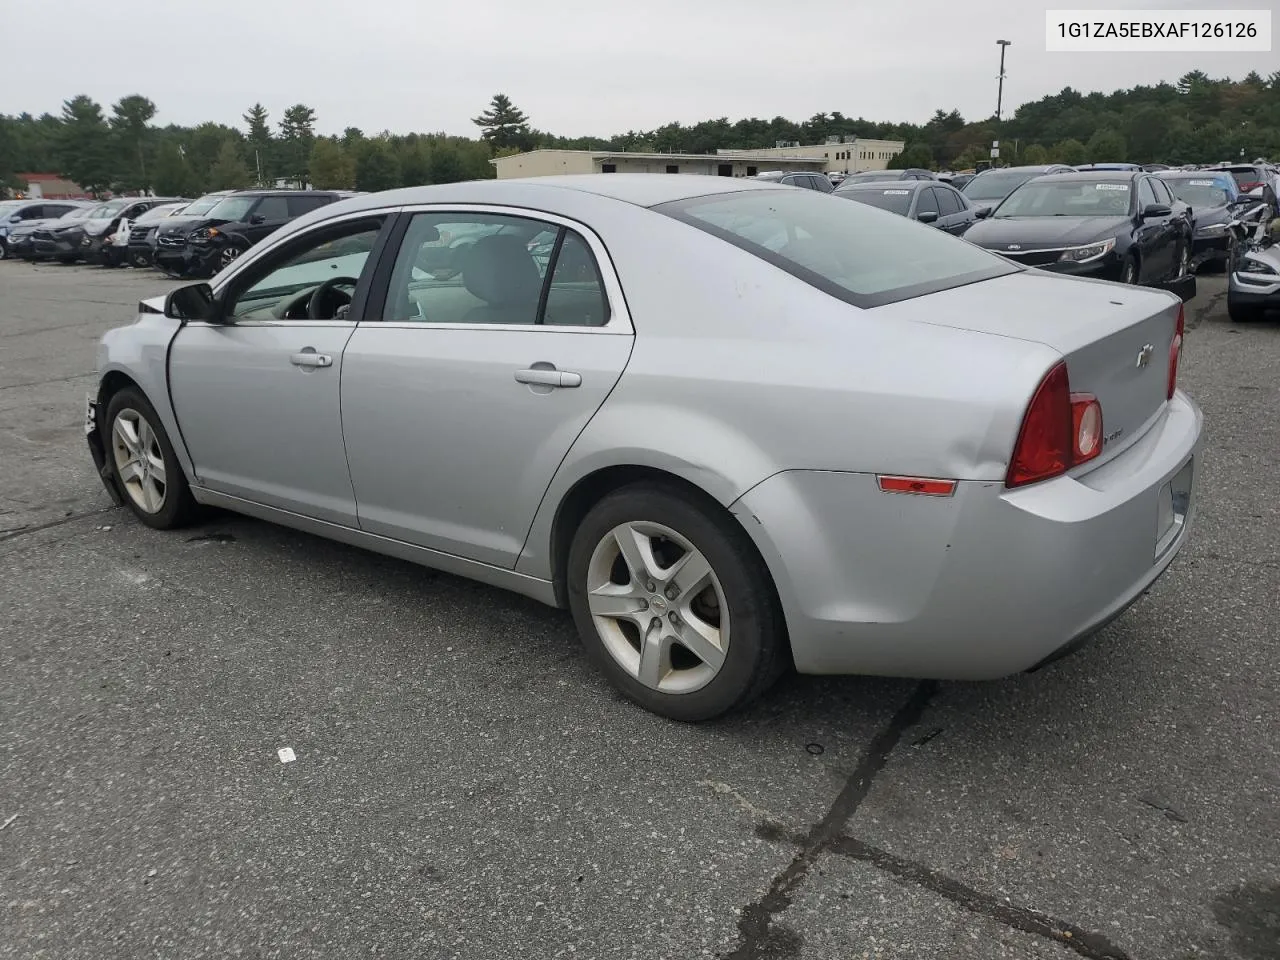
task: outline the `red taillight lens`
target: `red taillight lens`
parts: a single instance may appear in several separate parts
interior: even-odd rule
[[[1065,363],[1059,363],[1047,373],[1034,394],[1023,420],[1006,479],[1006,486],[1016,487],[1063,474],[1071,465],[1073,446],[1072,430],[1073,425],[1068,374]]]
[[[1238,185],[1239,189],[1242,193],[1246,193],[1263,185],[1261,181],[1256,181],[1254,182],[1242,183]]]
[[[1101,405],[1093,394],[1071,392],[1066,364],[1062,361],[1048,372],[1035,392],[1023,420],[1006,479],[1006,486],[1015,487],[1037,482],[1061,475],[1071,468],[1099,456],[1103,445],[1103,422]]]
[[[1175,334],[1171,344],[1170,350],[1168,372],[1167,399],[1171,400],[1176,389],[1179,364],[1184,335],[1184,312],[1183,307],[1180,303],[1177,317]]]

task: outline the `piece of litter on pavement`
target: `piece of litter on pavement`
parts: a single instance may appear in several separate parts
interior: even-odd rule
[[[290,747],[286,747],[278,749],[278,755],[281,763],[287,764],[296,760],[296,755],[294,750]]]
[[[0,826],[0,830],[4,830],[18,818],[19,814],[15,813],[4,821]]]

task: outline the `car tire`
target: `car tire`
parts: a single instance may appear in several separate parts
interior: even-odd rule
[[[141,522],[155,529],[172,529],[186,525],[196,519],[199,509],[171,443],[155,409],[140,391],[126,387],[113,395],[106,408],[104,444],[113,479],[125,502]]]
[[[219,252],[217,264],[211,271],[211,275],[225,269],[233,263],[249,249],[248,245],[238,240],[230,243]]]
[[[570,608],[587,655],[623,695],[656,714],[686,723],[707,720],[745,706],[772,686],[790,662],[785,624],[770,575],[746,533],[719,505],[679,486],[645,482],[624,487],[604,497],[585,516],[574,535],[567,560],[567,590]]]
[[[7,244],[4,240],[0,240],[0,260],[4,260],[8,258],[8,249]]]
[[[149,264],[147,257],[140,253],[135,253],[129,258],[130,264],[133,268],[138,269],[146,268]]]
[[[1229,319],[1234,323],[1251,323],[1262,319],[1263,311],[1260,307],[1250,304],[1243,304],[1232,302],[1229,297],[1227,307]]]
[[[1136,254],[1130,254],[1125,260],[1122,271],[1120,282],[1130,285],[1137,285],[1139,281],[1140,271],[1140,266],[1138,258]]]

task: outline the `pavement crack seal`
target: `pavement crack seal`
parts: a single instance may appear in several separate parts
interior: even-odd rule
[[[0,543],[44,530],[57,527],[83,519],[113,512],[117,508],[113,506],[73,514],[50,521],[3,530],[0,530]]]
[[[967,912],[985,916],[1014,929],[1051,940],[1091,960],[1131,960],[1131,956],[1098,933],[1089,931],[1025,907],[1016,906],[990,895],[982,893],[956,880],[915,862],[904,859],[850,837],[843,836],[834,840],[830,847],[832,853],[869,864],[891,875],[896,881],[921,887],[957,905]]]
[[[872,741],[863,757],[826,814],[801,840],[801,848],[787,867],[776,876],[762,899],[743,907],[738,921],[739,945],[730,953],[722,955],[725,960],[762,960],[766,957],[776,960],[797,955],[799,945],[793,937],[779,935],[783,932],[771,929],[775,918],[790,906],[795,892],[817,860],[843,832],[845,826],[868,794],[876,776],[883,768],[905,731],[917,723],[938,688],[936,681],[925,681],[918,684],[906,703],[897,711],[888,724]]]
[[[718,794],[730,797],[740,810],[756,818],[761,825],[772,830],[776,835],[787,836],[786,825],[782,819],[769,811],[758,806],[731,785],[724,782],[705,779],[698,781],[697,785],[709,789]]]

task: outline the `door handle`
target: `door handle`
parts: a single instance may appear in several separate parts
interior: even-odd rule
[[[331,367],[333,361],[331,356],[317,353],[310,351],[305,351],[291,355],[290,361],[293,365],[305,368],[312,368]]]
[[[579,373],[545,369],[533,368],[515,371],[514,377],[517,382],[534,385],[571,388],[581,386],[581,377]]]

